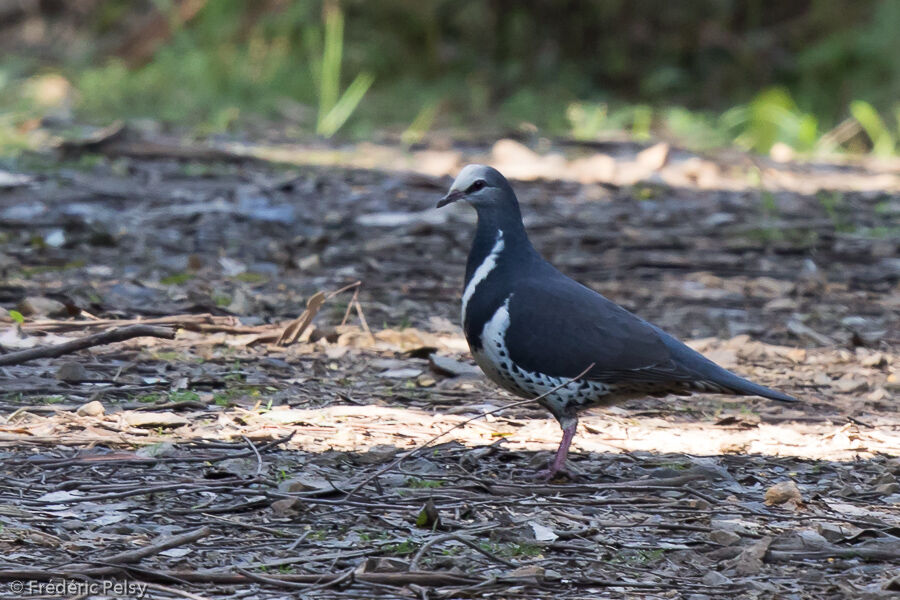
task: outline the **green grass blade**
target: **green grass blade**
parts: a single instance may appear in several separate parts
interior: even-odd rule
[[[883,156],[888,156],[892,155],[896,146],[896,140],[890,132],[878,113],[870,103],[858,99],[850,104],[850,111],[853,118],[857,120],[873,144],[872,154]]]
[[[414,144],[420,142],[424,137],[433,124],[439,108],[439,102],[431,100],[424,105],[408,128],[401,134],[401,140],[403,144],[408,145]]]
[[[342,12],[337,4],[326,6],[325,19],[324,46],[319,74],[319,127],[325,116],[337,105],[339,94],[341,65],[342,59],[344,19]]]
[[[644,105],[639,105],[634,107],[632,126],[632,135],[636,140],[645,141],[651,139],[651,131],[653,112],[651,107]]]
[[[357,76],[331,110],[321,118],[317,129],[317,133],[326,137],[330,137],[339,130],[354,111],[374,81],[374,75],[367,73],[362,73]]]

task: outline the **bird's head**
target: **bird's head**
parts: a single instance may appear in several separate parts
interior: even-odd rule
[[[438,209],[459,200],[463,200],[474,206],[479,213],[497,211],[518,214],[518,204],[514,193],[509,183],[501,173],[492,167],[478,164],[470,164],[462,169],[452,184],[448,192],[437,204]]]

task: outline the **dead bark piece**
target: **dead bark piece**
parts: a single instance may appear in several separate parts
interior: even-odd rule
[[[169,339],[174,339],[175,331],[170,329],[145,325],[133,325],[83,337],[57,345],[29,349],[0,356],[0,366],[14,365],[19,364],[39,358],[53,358],[88,348],[127,340],[138,337],[155,337]]]

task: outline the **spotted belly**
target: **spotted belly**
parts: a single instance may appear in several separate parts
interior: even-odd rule
[[[506,343],[506,332],[509,326],[509,308],[510,296],[485,325],[482,331],[480,348],[472,351],[476,362],[488,378],[505,390],[524,398],[533,398],[547,394],[538,401],[555,415],[562,414],[590,406],[604,405],[623,399],[617,392],[616,386],[584,379],[576,381],[523,369],[511,360]]]

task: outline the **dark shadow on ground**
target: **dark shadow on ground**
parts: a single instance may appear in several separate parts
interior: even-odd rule
[[[821,598],[886,594],[900,564],[900,519],[896,513],[898,461],[884,458],[839,462],[752,455],[699,456],[642,452],[626,454],[574,453],[571,463],[578,480],[566,483],[534,482],[525,478],[549,457],[549,453],[508,452],[496,444],[469,448],[455,443],[441,444],[381,474],[348,498],[345,494],[399,457],[397,447],[380,446],[366,453],[292,451],[260,443],[259,456],[244,443],[202,442],[149,447],[138,453],[100,448],[76,451],[58,448],[2,451],[4,478],[0,499],[5,526],[0,541],[0,578],[21,580],[54,573],[157,582],[208,597],[224,597],[252,589],[255,597],[281,597],[287,590],[318,589],[322,597],[481,597],[487,594],[521,598],[654,596],[765,596]],[[161,548],[132,563],[111,565],[110,555],[145,548],[169,536],[208,527],[199,538],[170,549]]]

